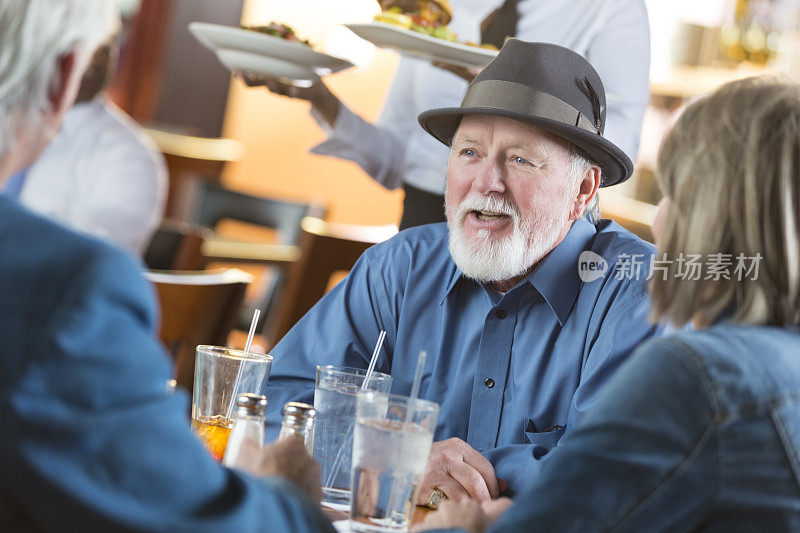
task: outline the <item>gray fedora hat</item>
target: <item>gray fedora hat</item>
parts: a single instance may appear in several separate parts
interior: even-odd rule
[[[605,93],[599,74],[584,57],[564,47],[547,43],[533,43],[510,38],[498,54],[469,85],[460,107],[431,109],[419,114],[418,121],[423,128],[441,142],[449,146],[463,116],[479,114],[505,117],[531,124],[571,142],[582,150],[602,168],[602,187],[624,182],[632,174],[633,164],[626,154],[603,136],[606,108]]]

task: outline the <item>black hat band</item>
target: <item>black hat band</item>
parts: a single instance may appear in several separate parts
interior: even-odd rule
[[[494,108],[521,115],[530,116],[536,116],[559,122],[585,130],[594,134],[601,135],[601,131],[583,114],[566,102],[548,93],[536,90],[526,85],[504,80],[481,80],[470,85],[461,104],[461,108]]]

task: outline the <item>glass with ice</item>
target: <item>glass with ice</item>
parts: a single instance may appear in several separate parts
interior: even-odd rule
[[[350,526],[356,532],[371,532],[406,531],[410,524],[432,442],[439,410],[439,406],[434,402],[368,391],[359,393],[357,400],[357,412],[354,433],[352,468],[352,500],[350,514]]]
[[[322,503],[332,507],[348,509],[350,504],[350,480],[353,434],[356,409],[356,393],[363,389],[387,393],[391,390],[392,379],[390,375],[374,372],[365,384],[366,370],[328,365],[317,367],[314,403],[316,414],[314,446],[314,457],[320,465],[323,496]]]

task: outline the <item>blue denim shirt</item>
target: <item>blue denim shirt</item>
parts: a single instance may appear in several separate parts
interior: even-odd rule
[[[507,480],[512,493],[533,480],[543,458],[595,399],[596,393],[640,341],[659,331],[646,321],[648,302],[646,290],[647,265],[653,247],[609,220],[596,226],[584,219],[575,222],[565,238],[519,284],[503,295],[463,276],[450,257],[446,224],[436,224],[410,229],[366,251],[349,274],[304,317],[271,352],[275,359],[269,380],[268,439],[277,435],[281,407],[289,400],[312,402],[316,364],[334,364],[365,368],[381,329],[388,332],[376,369],[393,375],[393,393],[409,394],[419,350],[429,353],[419,394],[441,405],[435,440],[458,437],[490,459],[499,477]],[[606,275],[583,283],[578,273],[579,256],[589,250],[607,263]],[[640,256],[644,263],[638,276],[617,275],[616,263],[624,254]]]
[[[491,530],[506,533],[519,531],[686,531],[698,529],[720,531],[800,531],[800,331],[796,328],[777,329],[724,323],[701,331],[688,331],[650,341],[641,346],[611,380],[576,428],[551,451],[539,478]]]

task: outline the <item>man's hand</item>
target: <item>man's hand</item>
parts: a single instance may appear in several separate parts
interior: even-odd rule
[[[254,475],[264,477],[272,476],[285,478],[294,483],[309,496],[314,503],[319,504],[321,499],[320,470],[319,466],[316,462],[308,453],[302,439],[290,438],[273,443],[260,450],[252,441],[244,441],[240,455],[240,464],[253,465],[245,470]]]
[[[460,528],[475,533],[482,533],[493,523],[512,505],[512,501],[506,497],[479,504],[471,499],[460,502],[451,502],[447,501],[442,504],[438,511],[429,514],[423,523],[413,529],[414,533],[434,529]]]
[[[502,480],[498,480],[491,464],[486,458],[463,441],[457,438],[452,438],[447,440],[433,443],[418,498],[418,504],[425,505],[434,490],[438,488],[445,493],[448,499],[458,501],[473,499],[479,502],[485,502],[498,497],[501,490],[505,490],[507,484]]]

